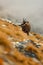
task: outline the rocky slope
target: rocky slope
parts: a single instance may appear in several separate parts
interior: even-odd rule
[[[27,35],[27,34],[23,32],[21,27],[16,25],[12,23],[10,22],[12,21],[8,21],[7,19],[7,21],[3,19],[0,19],[0,65],[43,65],[43,36],[42,36],[39,34],[37,34],[33,32],[29,32],[29,35]]]

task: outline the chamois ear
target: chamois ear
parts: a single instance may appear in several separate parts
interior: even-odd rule
[[[23,24],[28,23],[29,23],[28,19],[27,21],[25,17],[25,20],[23,17]]]
[[[27,23],[26,22],[25,18],[24,20],[23,18],[23,24]]]

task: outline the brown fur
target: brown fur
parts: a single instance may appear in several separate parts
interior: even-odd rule
[[[29,22],[24,20],[23,19],[23,23],[21,25],[22,29],[25,33],[29,34],[31,27]]]

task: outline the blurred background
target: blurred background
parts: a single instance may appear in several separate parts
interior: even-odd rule
[[[13,21],[14,23],[19,25],[20,24],[22,23],[23,19],[24,18],[25,18],[30,21],[31,27],[31,31],[38,33],[43,34],[43,0],[0,0],[0,17],[3,17]]]

